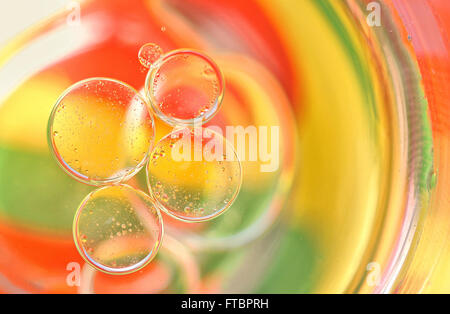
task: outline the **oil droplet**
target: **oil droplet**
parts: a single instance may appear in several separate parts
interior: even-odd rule
[[[206,66],[203,72],[204,75],[207,76],[207,77],[215,74],[214,69],[212,67]]]
[[[161,201],[164,202],[168,202],[169,200],[169,196],[167,194],[163,194],[161,197]]]
[[[139,171],[144,166],[144,162],[148,157],[148,147],[154,143],[154,119],[147,106],[147,101],[135,90],[124,83],[111,79],[103,79],[95,78],[79,82],[69,87],[55,105],[49,120],[49,143],[59,165],[76,180],[89,185],[98,185],[115,184],[126,181]]]
[[[74,220],[74,240],[80,254],[86,262],[99,271],[114,274],[126,274],[137,271],[146,265],[155,257],[162,239],[162,218],[158,208],[154,207],[151,198],[144,193],[126,185],[114,185],[100,188],[89,194],[83,201],[76,213]],[[133,223],[134,228],[127,228],[126,223],[110,223],[124,219]],[[93,212],[89,215],[85,215],[86,212]]]
[[[152,64],[158,60],[163,54],[163,52],[161,48],[156,44],[152,43],[147,43],[140,48],[138,55],[139,60],[142,65],[147,68],[150,68]]]
[[[223,98],[224,83],[222,74],[216,63],[210,58],[204,54],[196,51],[186,50],[176,50],[165,55],[158,61],[147,75],[146,84],[145,89],[151,105],[159,118],[170,125],[175,126],[183,125],[188,126],[203,124],[210,120],[218,111]]]
[[[199,222],[217,217],[231,207],[239,192],[242,173],[239,159],[232,145],[221,135],[211,130],[209,138],[204,138],[205,128],[199,128],[195,132],[191,132],[190,128],[186,127],[173,132],[162,138],[157,144],[153,153],[163,150],[167,152],[165,158],[156,166],[149,162],[147,166],[147,181],[149,190],[162,210],[173,217],[182,221]],[[181,158],[179,151],[170,149],[173,138],[177,138],[187,147],[191,147],[188,153]],[[210,141],[214,141],[217,150],[229,153],[230,159],[223,158],[224,153],[218,152],[216,156],[212,156],[208,150]],[[168,176],[168,169],[177,176]],[[194,158],[197,153],[199,159]],[[230,181],[230,174],[234,174]]]

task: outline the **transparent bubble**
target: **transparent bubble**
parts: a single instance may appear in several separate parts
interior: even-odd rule
[[[124,83],[112,79],[100,78],[92,78],[75,84],[65,91],[59,99],[54,107],[49,120],[48,135],[50,145],[59,165],[70,175],[78,181],[91,185],[113,184],[125,181],[134,175],[144,166],[154,142],[154,121],[144,98],[135,90]]]
[[[162,240],[163,232],[162,218],[158,209],[154,206],[150,197],[144,193],[125,185],[103,187],[92,192],[82,202],[75,216],[73,230],[75,243],[80,254],[91,266],[103,272],[114,274],[125,274],[135,272],[149,263],[156,255]]]
[[[177,219],[190,222],[197,222],[209,220],[218,216],[223,213],[231,206],[239,192],[242,180],[241,164],[232,145],[220,134],[209,129],[199,127],[194,129],[183,128],[166,135],[156,146],[150,157],[147,168],[147,179],[150,193],[163,211]]]
[[[199,52],[188,50],[175,50],[165,55],[153,65],[147,76],[145,89],[153,109],[157,116],[167,123],[173,126],[181,125],[190,126],[203,124],[210,120],[217,112],[221,104],[224,91],[224,82],[222,74],[218,66],[208,57]]]
[[[162,56],[163,52],[161,48],[156,44],[152,43],[149,43],[142,46],[139,51],[138,56],[140,62],[144,67],[148,68]]]

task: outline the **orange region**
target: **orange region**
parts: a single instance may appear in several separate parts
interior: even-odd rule
[[[95,276],[94,291],[97,293],[104,293],[108,294],[119,293],[135,294],[144,293],[156,293],[164,291],[169,286],[172,275],[169,267],[162,262],[154,259],[151,263],[141,270],[133,274],[117,276],[97,272]]]
[[[43,293],[47,290],[57,286],[64,286],[66,278],[69,273],[66,269],[68,263],[73,262],[78,262],[81,266],[83,263],[81,257],[79,256],[71,237],[65,236],[57,237],[53,235],[45,235],[14,226],[7,225],[3,223],[0,226],[0,245],[2,253],[0,256],[0,268],[3,274],[12,284],[30,292]]]
[[[218,274],[214,274],[204,278],[203,278],[199,285],[198,289],[199,290],[193,293],[208,294],[215,294],[222,293],[222,289],[223,277]]]
[[[292,72],[294,68],[282,44],[281,38],[274,24],[278,21],[271,21],[257,1],[225,0],[208,1],[200,0],[172,0],[167,3],[184,13],[194,23],[203,23],[205,18],[217,21],[225,25],[220,28],[228,31],[227,38],[236,38],[241,40],[240,44],[248,50],[244,53],[249,53],[258,60],[268,67],[282,83],[288,92],[290,97],[294,94],[294,90],[298,90],[298,84],[294,81]],[[205,38],[217,36],[213,33],[209,34],[206,30]],[[214,38],[220,41],[222,38]]]

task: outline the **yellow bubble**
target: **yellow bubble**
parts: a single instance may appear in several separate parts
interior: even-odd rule
[[[144,166],[153,145],[155,131],[153,118],[143,97],[131,87],[121,82],[112,79],[98,78],[93,78],[75,84],[64,92],[55,105],[49,120],[48,137],[50,146],[59,165],[70,175],[77,180],[90,185],[99,185],[120,183],[127,180],[135,174]]]
[[[150,192],[161,209],[168,214],[180,220],[191,222],[199,222],[213,219],[226,211],[232,204],[238,194],[242,181],[241,164],[232,145],[220,134],[205,128],[198,128],[194,129],[184,128],[168,134],[157,143],[151,155],[158,155],[162,149],[167,153],[162,157],[159,155],[157,165],[150,161],[147,166],[147,180]]]
[[[153,204],[149,196],[126,185],[117,185],[100,188],[89,194],[80,205],[75,216],[73,229],[75,242],[79,252],[86,262],[98,270],[112,274],[126,274],[134,272],[144,267],[155,257],[160,246],[163,234],[162,218],[159,211]]]

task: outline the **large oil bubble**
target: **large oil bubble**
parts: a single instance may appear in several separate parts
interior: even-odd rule
[[[150,197],[144,193],[125,185],[103,187],[92,192],[85,198],[78,209],[74,219],[73,233],[75,242],[79,252],[86,262],[100,271],[112,274],[125,274],[134,272],[144,267],[155,257],[160,246],[163,234],[162,218],[158,209],[154,206]]]
[[[175,50],[165,55],[153,64],[147,76],[145,89],[153,110],[160,119],[173,126],[183,125],[186,126],[191,126],[195,124],[199,121],[205,123],[211,119],[217,112],[221,104],[224,92],[224,82],[222,74],[218,66],[210,58],[199,52],[188,50]]]
[[[145,164],[154,140],[154,122],[145,100],[136,90],[122,82],[111,79],[101,78],[93,78],[79,82],[67,89],[59,99],[54,107],[49,120],[48,135],[50,146],[60,166],[70,175],[77,180],[90,185],[99,185],[119,183],[128,179],[138,172]]]
[[[233,146],[220,134],[208,128],[189,128],[185,127],[174,131],[159,141],[150,157],[147,169],[147,179],[150,192],[162,210],[173,217],[183,221],[192,222],[199,222],[212,219],[223,213],[231,206],[239,192],[242,180],[241,165]]]

